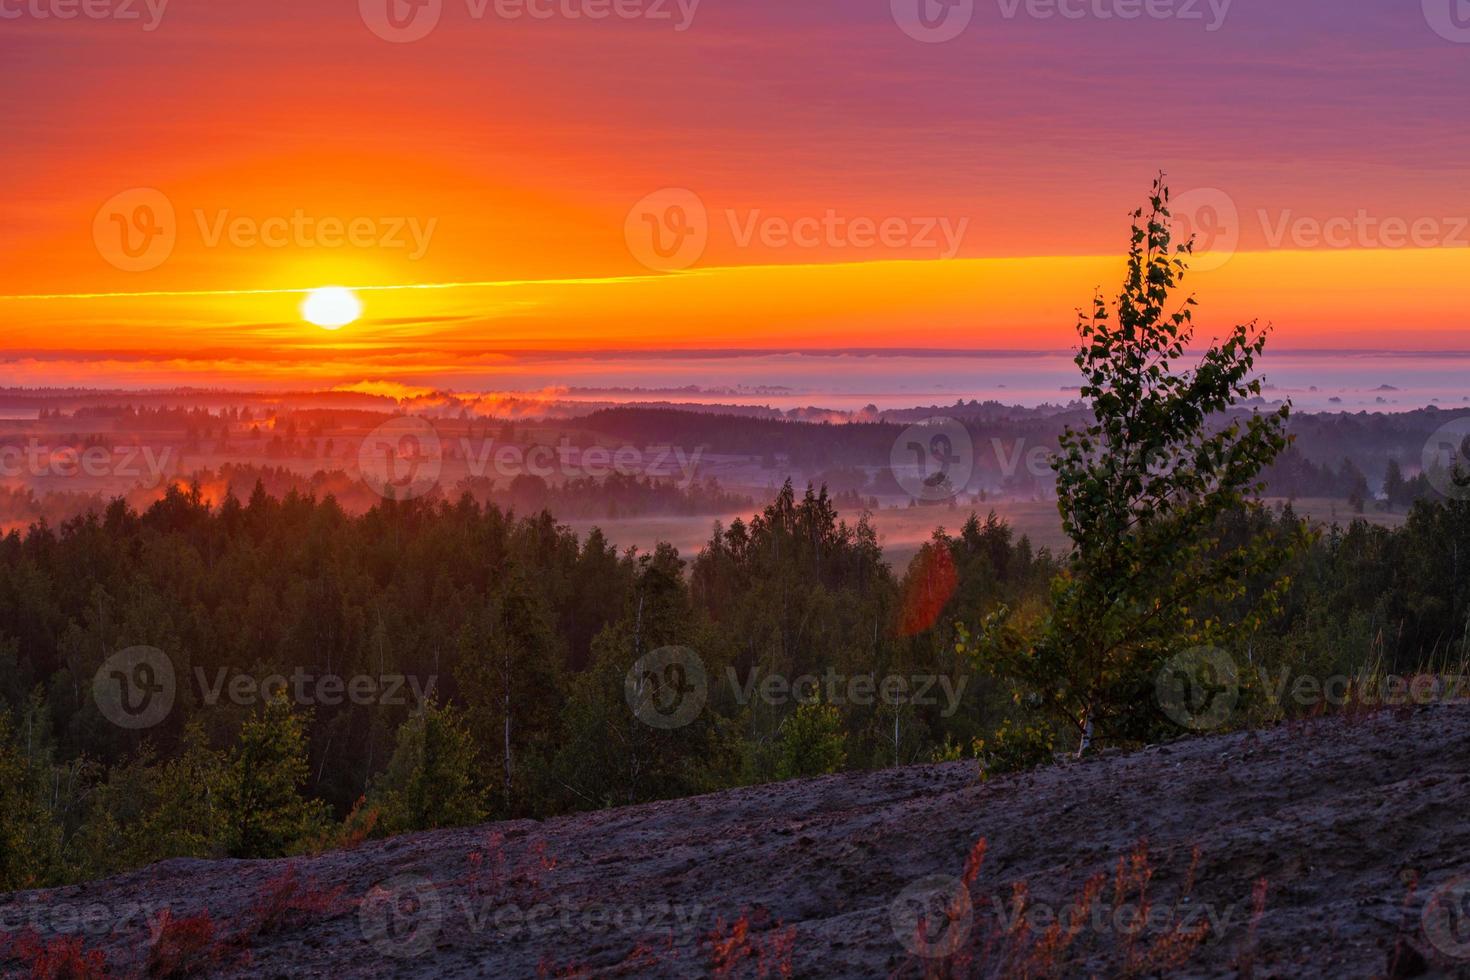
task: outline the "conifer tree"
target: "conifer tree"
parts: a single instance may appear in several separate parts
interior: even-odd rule
[[[294,853],[308,840],[322,831],[326,821],[326,805],[303,795],[309,776],[304,721],[294,713],[284,694],[272,698],[259,716],[245,721],[225,775],[222,795],[229,855],[244,858],[272,858]]]
[[[486,815],[483,775],[476,747],[459,711],[431,700],[398,728],[393,756],[375,788],[371,802],[382,810],[379,826],[387,834],[471,825],[482,821]]]

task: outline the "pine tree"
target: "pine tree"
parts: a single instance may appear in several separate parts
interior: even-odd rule
[[[432,700],[398,728],[395,750],[386,769],[374,788],[370,803],[381,808],[380,828],[388,834],[471,825],[481,821],[486,817],[485,796],[477,748],[459,712]]]
[[[244,722],[225,777],[221,801],[225,814],[228,854],[244,858],[274,858],[295,852],[309,839],[321,832],[326,822],[326,805],[301,794],[309,775],[304,721],[293,713],[284,694],[271,699],[260,716]]]

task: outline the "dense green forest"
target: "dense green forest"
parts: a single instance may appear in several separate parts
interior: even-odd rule
[[[992,518],[936,534],[902,575],[894,574],[866,522],[846,523],[824,492],[787,487],[760,515],[719,529],[692,561],[663,546],[653,554],[619,553],[596,532],[580,540],[545,513],[520,518],[474,501],[386,503],[359,518],[346,515],[331,498],[253,496],[214,507],[177,490],[140,515],[121,503],[55,528],[40,524],[0,540],[0,680],[7,709],[0,736],[0,884],[8,888],[101,875],[171,855],[285,854],[366,834],[630,803],[820,772],[981,754],[998,730],[1048,724],[1013,686],[956,650],[956,624],[977,624],[998,607],[1041,607],[1060,562]],[[1470,502],[1421,500],[1398,531],[1360,523],[1324,530],[1293,561],[1280,611],[1247,641],[1250,663],[1305,672],[1358,671],[1373,661],[1398,672],[1465,658],[1470,597]],[[138,644],[165,650],[179,679],[173,709],[157,726],[131,731],[108,721],[93,694],[93,677],[111,654]],[[640,722],[624,696],[629,667],[645,653],[671,644],[698,652],[708,676],[708,704],[689,725],[663,730]],[[209,699],[222,676],[408,677],[397,697],[333,705],[324,697]],[[753,678],[838,675],[932,679],[930,697],[853,698],[776,699],[741,695]],[[1290,514],[1229,515],[1225,536],[1246,539]],[[1250,676],[1240,718],[1258,715],[1269,707]]]

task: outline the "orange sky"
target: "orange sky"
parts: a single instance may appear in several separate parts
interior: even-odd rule
[[[0,326],[7,355],[1,384],[342,383],[383,379],[514,386],[518,350],[792,347],[1063,348],[1095,285],[1115,290],[1130,208],[1139,203],[1156,168],[1168,169],[1189,224],[1218,246],[1195,277],[1205,332],[1254,316],[1277,323],[1279,347],[1470,350],[1464,315],[1470,295],[1470,202],[1463,195],[1470,47],[1435,34],[1415,4],[1303,2],[1292,10],[1235,9],[1217,31],[1183,22],[1009,20],[982,6],[970,31],[945,44],[919,43],[896,26],[888,5],[701,4],[685,30],[657,21],[475,19],[452,0],[428,37],[400,45],[376,37],[349,3],[177,3],[149,31],[136,24],[23,17],[3,25],[0,61],[7,92],[0,160],[9,193],[0,242]],[[325,284],[364,286],[365,320],[333,334],[301,322],[298,290]],[[124,232],[161,250],[130,258],[119,250]],[[650,247],[655,228],[682,251],[662,256]]]

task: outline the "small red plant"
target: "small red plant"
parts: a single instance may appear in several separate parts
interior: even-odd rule
[[[30,980],[103,980],[109,975],[105,954],[99,950],[86,951],[80,937],[55,937],[45,942],[33,931],[28,930],[9,942],[9,955],[25,964]]]
[[[295,862],[290,862],[282,874],[267,881],[256,899],[253,924],[240,939],[247,940],[253,936],[269,934],[285,927],[287,923],[300,918],[326,918],[340,910],[343,887],[330,890],[320,888],[314,880],[303,882],[297,873]]]
[[[727,928],[723,918],[719,919],[714,930],[709,937],[711,946],[710,965],[712,975],[716,977],[729,977],[742,960],[751,955],[748,933],[749,921],[747,916],[743,915]]]
[[[1253,974],[1257,949],[1257,939],[1259,924],[1264,914],[1269,881],[1263,877],[1255,882],[1252,898],[1252,913],[1244,948],[1237,960],[1237,969],[1242,980],[1250,980]]]
[[[1195,886],[1200,854],[1195,847],[1184,884],[1167,916],[1156,915],[1149,888],[1155,874],[1146,841],[1140,841],[1130,853],[1119,858],[1111,878],[1111,895],[1105,898],[1110,876],[1100,872],[1092,876],[1067,906],[1055,913],[1034,903],[1027,881],[1012,881],[1008,900],[979,897],[973,900],[976,927],[966,943],[947,957],[918,964],[912,962],[897,975],[907,975],[915,966],[925,978],[1049,977],[1068,975],[1069,964],[1084,956],[1112,953],[1119,957],[1121,975],[1164,975],[1182,968],[1209,934],[1209,922],[1190,925],[1183,910]],[[962,874],[963,891],[957,892],[946,911],[952,924],[971,909],[970,898],[985,861],[988,844],[983,837],[972,847]],[[921,918],[916,925],[916,946],[926,946],[928,922]],[[1157,921],[1163,923],[1156,934],[1145,934],[1145,924]],[[1052,921],[1048,925],[1033,924],[1039,913]]]
[[[357,848],[372,834],[381,815],[380,808],[367,806],[365,797],[359,797],[345,821],[339,845],[342,850],[352,850]]]
[[[148,976],[163,980],[188,977],[204,972],[221,959],[223,949],[216,939],[216,926],[208,912],[176,919],[168,909],[162,913],[158,938],[150,950],[147,965]]]
[[[714,931],[709,935],[710,948],[709,971],[712,976],[719,978],[734,976],[739,966],[747,960],[753,961],[757,977],[790,977],[792,970],[791,960],[795,945],[796,931],[794,927],[782,929],[779,922],[772,928],[765,928],[770,919],[769,912],[759,909],[754,917],[745,912],[733,923],[727,926],[723,918],[718,919]],[[752,933],[752,925],[756,927],[756,932]]]
[[[617,964],[613,971],[618,974],[639,975],[650,970],[664,961],[665,957],[656,945],[647,941],[639,942],[624,960]],[[677,957],[673,947],[672,936],[665,939],[663,953],[672,959]]]
[[[513,863],[507,855],[506,839],[503,833],[496,831],[489,834],[482,849],[470,852],[467,856],[469,868],[465,883],[472,895],[481,896],[512,897],[519,901],[543,901],[546,896],[541,879],[543,874],[556,869],[559,861],[549,853],[546,843],[542,840],[535,841]]]
[[[762,943],[758,950],[757,970],[760,977],[771,977],[790,978],[792,974],[792,961],[796,940],[796,929],[794,926],[775,932],[767,941]]]

